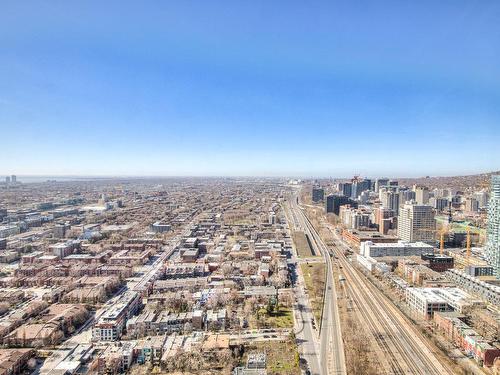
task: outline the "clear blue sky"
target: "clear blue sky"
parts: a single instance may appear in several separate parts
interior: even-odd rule
[[[353,174],[403,176],[469,173],[500,169],[500,1],[313,1],[134,1],[2,1],[0,16],[0,174],[93,175],[290,175],[347,176]]]

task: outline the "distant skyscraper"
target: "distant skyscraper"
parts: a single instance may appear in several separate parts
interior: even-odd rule
[[[312,192],[312,201],[315,202],[320,202],[324,200],[324,189],[319,187],[313,187]]]
[[[400,197],[399,196],[399,192],[395,192],[391,191],[387,193],[387,208],[388,208],[396,212],[400,211],[399,210],[399,201]]]
[[[361,204],[367,204],[369,202],[370,198],[370,191],[366,190],[360,194],[359,199]]]
[[[449,199],[445,198],[434,198],[433,203],[434,201],[434,207],[438,212],[442,212],[448,209],[450,204],[450,203]]]
[[[373,190],[374,186],[374,184],[371,179],[366,179],[364,180],[363,181],[364,187],[363,189],[364,191],[371,190],[369,191]]]
[[[497,278],[500,278],[500,175],[494,175],[491,179],[491,193],[488,208],[487,236],[486,251],[486,258],[489,264],[493,267],[494,273]]]
[[[16,183],[17,181],[17,179],[16,175],[11,175],[11,181],[12,183]]]
[[[414,242],[420,241],[435,245],[435,216],[434,209],[428,205],[422,205],[409,203],[402,206],[399,211],[398,226],[398,235],[403,241]]]
[[[415,192],[411,190],[400,190],[400,206],[404,205],[405,203],[410,201],[415,200],[416,196]]]
[[[400,201],[400,196],[399,192],[394,189],[398,189],[397,188],[393,188],[385,187],[380,190],[379,197],[382,203],[383,207],[394,211],[397,212],[399,211]]]
[[[477,212],[479,209],[479,203],[476,198],[468,197],[465,201],[465,211],[470,213],[471,212]]]
[[[326,212],[329,213],[333,213],[338,216],[339,215],[340,207],[341,206],[349,204],[352,207],[357,207],[357,202],[354,201],[348,197],[340,195],[329,195],[326,199]]]
[[[487,192],[485,191],[479,191],[481,192],[476,192],[474,195],[477,200],[478,200],[479,206],[480,208],[484,208],[487,207],[488,203],[489,196]]]
[[[347,197],[351,197],[352,193],[352,183],[342,183],[340,184],[339,185],[339,189],[342,195],[346,196]]]
[[[6,176],[5,179],[5,183],[8,184],[12,181],[11,180],[10,176]]]
[[[326,203],[325,207],[326,213],[333,213],[334,207],[334,195],[328,195],[326,198]]]
[[[394,221],[394,211],[387,208],[380,207],[375,209],[374,210],[374,216],[375,224],[378,225],[379,232],[384,233],[382,234],[387,234],[389,229],[391,229],[393,221]]]
[[[355,177],[352,182],[352,186],[351,197],[352,199],[356,199],[360,196],[363,191],[371,190],[371,180],[367,179],[362,180],[356,177]]]
[[[377,178],[375,182],[375,191],[378,193],[381,187],[388,186],[389,182],[389,179],[387,178]]]
[[[428,204],[429,200],[429,191],[427,187],[420,186],[416,186],[414,189],[416,197],[416,202],[421,205],[425,205]]]

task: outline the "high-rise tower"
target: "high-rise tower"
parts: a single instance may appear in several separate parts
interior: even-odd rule
[[[491,193],[488,208],[487,238],[486,249],[486,257],[489,264],[493,267],[495,276],[500,279],[500,175],[493,175],[491,179]]]

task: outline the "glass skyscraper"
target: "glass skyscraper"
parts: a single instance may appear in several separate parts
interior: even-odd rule
[[[493,175],[491,179],[491,194],[488,207],[487,239],[486,250],[486,257],[489,264],[493,267],[495,276],[500,279],[500,175]]]

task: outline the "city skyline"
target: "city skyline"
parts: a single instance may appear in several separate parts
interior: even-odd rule
[[[350,175],[334,175],[328,176],[299,174],[295,175],[232,175],[228,174],[224,175],[205,175],[201,174],[197,175],[164,175],[160,174],[156,175],[131,175],[95,174],[83,175],[71,174],[61,175],[45,174],[33,175],[29,174],[23,175],[15,174],[0,173],[0,183],[4,182],[6,178],[10,178],[12,176],[16,176],[19,182],[23,183],[42,182],[49,180],[67,181],[86,180],[90,181],[104,179],[163,179],[177,178],[186,179],[192,178],[201,179],[206,178],[210,179],[223,178],[230,178],[235,179],[239,178],[248,179],[256,178],[273,179],[281,179],[285,178],[311,180],[310,179],[344,181],[350,180],[355,177],[361,177],[371,179],[383,178],[400,179],[438,178],[442,177],[446,178],[455,177],[455,178],[468,176],[495,175],[500,173],[500,171],[483,171],[485,172],[466,175],[409,175],[380,175],[370,174],[364,175],[353,173]]]
[[[262,1],[103,1],[5,0],[0,13],[0,375],[222,374],[227,375],[433,375],[500,374],[500,22],[500,2],[491,0],[342,2]]]
[[[120,15],[113,6],[94,3],[76,4],[37,2],[28,4],[6,3],[0,19],[0,40],[2,44],[0,64],[0,126],[3,141],[1,173],[23,175],[162,176],[278,176],[319,177],[360,175],[385,176],[465,175],[498,170],[500,102],[500,49],[498,45],[500,4],[491,1],[478,6],[470,2],[405,4],[387,1],[382,6],[318,3],[314,7],[296,3],[253,2],[249,5],[227,3],[140,4],[120,3]]]

